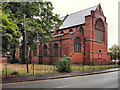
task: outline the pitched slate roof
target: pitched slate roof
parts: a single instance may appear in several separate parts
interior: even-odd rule
[[[64,19],[63,23],[64,24],[60,25],[59,29],[62,29],[74,26],[82,24],[86,23],[85,22],[85,16],[87,16],[91,14],[91,10],[94,10],[95,11],[98,5],[92,7],[79,11],[78,12],[67,15],[66,19],[63,18],[63,17],[60,19]]]

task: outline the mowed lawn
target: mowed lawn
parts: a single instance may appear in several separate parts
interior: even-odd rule
[[[10,74],[16,71],[20,74],[18,75],[29,75],[33,74],[33,69],[32,64],[27,65],[29,66],[29,73],[26,73],[27,69],[26,71],[26,64],[11,64],[7,63],[7,75],[12,75]],[[99,70],[106,69],[114,68],[118,68],[118,65],[108,65],[96,66],[92,66],[84,65],[86,66],[78,65],[71,65],[72,72],[79,72],[84,70],[85,71]],[[55,65],[43,65],[35,64],[34,67],[34,74],[42,74],[55,73],[59,73],[57,71],[57,67],[56,69]],[[6,66],[4,62],[2,65],[2,75],[5,76],[6,74]]]

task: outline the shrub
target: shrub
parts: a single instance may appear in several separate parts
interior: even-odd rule
[[[115,62],[111,62],[111,65],[115,65],[117,63]]]
[[[19,63],[19,59],[11,59],[10,62],[11,64],[18,63]]]
[[[67,56],[64,55],[64,57],[59,59],[59,60],[56,64],[56,68],[57,68],[59,72],[71,72],[71,59]]]
[[[120,59],[117,64],[120,65]]]
[[[12,75],[18,75],[20,74],[16,71],[15,71],[10,74]]]

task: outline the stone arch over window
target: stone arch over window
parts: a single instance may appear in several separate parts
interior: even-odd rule
[[[84,28],[81,26],[79,29],[80,33],[84,36]]]
[[[101,18],[100,18],[96,20],[95,25],[95,39],[96,41],[100,41],[105,42],[105,29],[104,24]]]
[[[70,28],[69,32],[73,32],[72,28],[71,30]]]
[[[54,45],[54,56],[58,56],[58,44],[56,42]]]
[[[78,37],[76,37],[74,41],[74,49],[75,53],[77,50],[78,52],[81,51],[81,39]]]
[[[61,30],[60,34],[64,34],[63,30],[62,32]]]
[[[44,50],[44,56],[47,56],[47,45],[45,43],[43,48]]]

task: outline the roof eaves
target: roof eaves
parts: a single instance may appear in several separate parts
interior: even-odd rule
[[[62,30],[71,28],[83,25],[85,25],[85,23],[81,24],[80,24],[72,26],[67,27],[60,29],[55,30],[57,31],[61,31]]]

